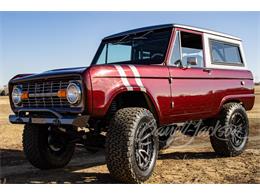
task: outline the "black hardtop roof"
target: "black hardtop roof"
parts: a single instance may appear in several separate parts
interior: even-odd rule
[[[108,36],[102,39],[105,40],[111,39],[115,38],[128,35],[129,34],[134,34],[143,32],[153,30],[165,29],[169,28],[178,27],[193,30],[199,31],[207,33],[216,35],[233,39],[240,40],[241,40],[240,38],[224,33],[219,32],[210,30],[208,29],[196,27],[186,25],[178,24],[170,23],[172,24],[166,24],[156,25],[139,28],[134,29],[126,31],[125,31]]]
[[[172,28],[173,26],[173,24],[164,24],[162,25],[157,25],[145,27],[134,29],[126,31],[125,31],[111,35],[104,38],[103,40],[115,38],[122,36],[124,36],[130,34],[134,34],[143,32],[153,30],[164,29],[168,28]]]

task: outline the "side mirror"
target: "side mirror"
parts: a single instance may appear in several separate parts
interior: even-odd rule
[[[190,65],[197,65],[198,63],[197,57],[187,57],[187,64]]]
[[[173,63],[178,66],[176,67],[182,67],[182,61],[180,59],[176,61]]]

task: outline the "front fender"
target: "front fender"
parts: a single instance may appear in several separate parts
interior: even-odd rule
[[[115,98],[119,95],[123,93],[134,92],[141,92],[147,95],[150,101],[153,105],[157,113],[160,113],[158,102],[155,101],[154,98],[150,92],[147,88],[141,88],[137,85],[136,84],[131,82],[131,79],[129,79],[130,85],[131,87],[129,88],[125,86],[121,79],[121,77],[115,75],[113,78],[112,76],[106,77],[97,77],[93,76],[91,77],[92,95],[92,111],[91,115],[95,117],[100,117],[105,116],[111,104]]]

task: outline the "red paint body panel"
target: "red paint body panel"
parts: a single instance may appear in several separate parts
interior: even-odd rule
[[[90,72],[92,84],[93,108],[92,115],[96,117],[102,117],[107,111],[113,99],[119,94],[127,91],[127,89],[123,83],[121,77],[118,72],[114,65],[109,65],[103,66],[97,65],[91,67],[88,71]],[[134,67],[136,67],[141,76],[142,83],[146,89],[146,92],[156,109],[161,122],[166,123],[169,121],[171,97],[169,81],[169,72],[167,67],[162,65],[139,65]],[[132,86],[134,91],[140,91],[140,88],[136,82],[135,78],[132,71],[128,65],[122,65],[123,70],[124,70],[130,85]]]
[[[254,103],[254,93],[252,75],[250,71],[244,70],[232,70],[212,69],[210,73],[206,72],[199,68],[194,68],[184,69],[162,65],[135,65],[140,75],[141,80],[146,90],[147,94],[157,110],[160,124],[165,124],[175,122],[179,122],[187,120],[194,120],[204,118],[212,117],[218,113],[223,103],[230,101],[241,101],[247,110],[251,109]],[[85,78],[89,76],[88,82],[87,86],[92,86],[88,91],[87,104],[88,110],[93,117],[103,117],[106,113],[113,99],[119,94],[124,92],[128,92],[124,84],[120,75],[114,65],[92,65],[85,73]],[[125,72],[129,84],[133,87],[133,91],[141,91],[136,81],[134,74],[128,65],[120,65]],[[174,101],[174,108],[171,108],[171,101]],[[245,82],[244,86],[241,85],[241,81]],[[168,82],[171,77],[172,83]]]
[[[246,109],[251,109],[254,103],[254,91],[253,87],[254,85],[251,72],[246,70],[233,70],[215,69],[211,69],[211,72],[209,73],[200,68],[181,69],[176,67],[169,67],[171,75],[173,80],[172,85],[172,96],[175,103],[175,107],[172,112],[173,120],[179,121],[192,120],[211,117],[217,114],[221,108],[222,104],[228,101],[239,101],[243,103]],[[245,83],[243,87],[241,84],[242,80]]]

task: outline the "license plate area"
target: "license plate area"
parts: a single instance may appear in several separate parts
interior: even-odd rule
[[[31,119],[32,123],[43,124],[47,123],[48,121],[46,119],[42,118],[33,118]]]

